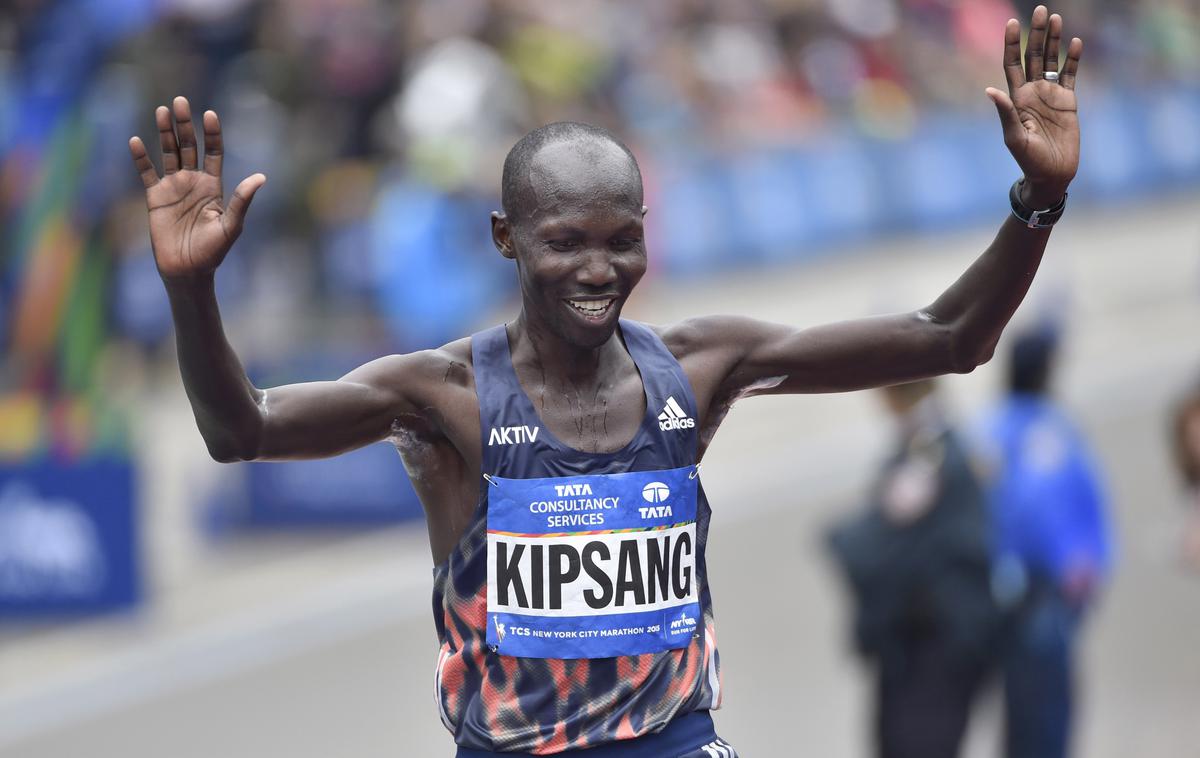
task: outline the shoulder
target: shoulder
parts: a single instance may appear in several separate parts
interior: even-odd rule
[[[739,344],[744,344],[744,338],[750,333],[754,320],[745,317],[726,315],[710,315],[690,318],[665,326],[648,325],[659,337],[675,357],[681,360],[698,354],[735,348]]]
[[[415,393],[421,395],[440,387],[473,388],[470,339],[466,337],[446,344],[438,348],[417,351],[410,353],[383,356],[363,365],[346,375],[342,379],[408,395]]]
[[[471,337],[464,337],[432,350],[421,351],[413,354],[425,372],[439,378],[441,382],[463,387],[473,386],[473,368],[471,342]]]

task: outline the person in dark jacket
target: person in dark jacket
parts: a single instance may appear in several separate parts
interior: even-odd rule
[[[988,521],[985,499],[960,437],[952,428],[936,396],[933,380],[885,388],[884,396],[898,426],[897,444],[873,484],[865,511],[833,529],[830,540],[835,557],[846,575],[854,600],[854,635],[858,651],[872,662],[877,681],[875,722],[877,754],[881,758],[952,758],[957,755],[968,721],[971,703],[987,672],[989,653],[997,632],[998,615],[990,594]]]

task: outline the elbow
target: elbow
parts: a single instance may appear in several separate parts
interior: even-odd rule
[[[954,345],[950,352],[950,372],[958,374],[968,374],[991,360],[994,355],[996,347],[996,342],[991,340],[980,342],[981,341],[962,340],[961,344]]]
[[[220,463],[229,463],[255,461],[258,457],[258,435],[248,431],[244,433],[234,433],[226,430],[216,431],[202,429],[202,434],[208,453],[213,460]]]
[[[255,460],[256,456],[245,447],[225,442],[216,442],[205,439],[206,447],[211,458],[215,461],[221,463],[228,463],[243,462]]]
[[[941,333],[943,345],[942,353],[946,361],[946,373],[969,374],[982,365],[990,361],[994,355],[998,339],[982,338],[977,334],[972,334],[953,324],[945,325]]]
[[[215,461],[223,464],[247,461],[252,459],[231,448],[213,445],[208,445],[208,451],[211,458]]]

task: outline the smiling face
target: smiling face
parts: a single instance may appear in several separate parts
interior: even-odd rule
[[[647,268],[642,221],[644,212],[640,174],[628,153],[610,141],[584,137],[546,143],[529,159],[527,180],[516,198],[508,199],[509,215],[493,215],[493,237],[501,253],[517,261],[525,317],[533,326],[547,329],[571,344],[590,349],[604,344],[614,333],[623,304]]]

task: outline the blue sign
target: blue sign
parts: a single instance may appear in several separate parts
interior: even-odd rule
[[[0,618],[34,614],[94,612],[133,606],[140,598],[134,471],[128,460],[100,459],[67,464],[48,461],[0,465]]]
[[[423,512],[395,446],[381,442],[331,459],[272,463],[248,464],[247,490],[250,524],[259,526],[380,524],[422,518]]]
[[[700,613],[696,550],[697,468],[691,466],[678,469],[539,479],[490,478],[487,521],[488,567],[487,604],[487,643],[502,655],[545,658],[599,658],[653,653],[687,646],[696,632]]]

